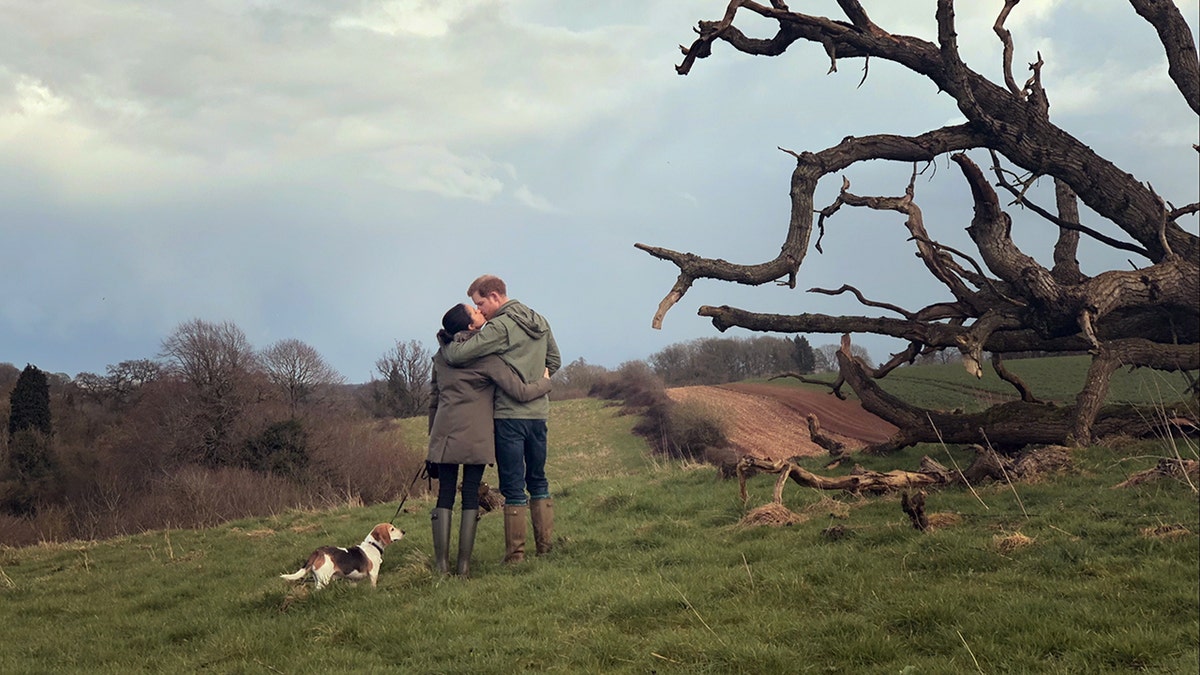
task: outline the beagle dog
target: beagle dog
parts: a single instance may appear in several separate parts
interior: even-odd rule
[[[281,578],[291,581],[297,581],[311,573],[315,583],[315,590],[320,590],[334,578],[343,577],[352,580],[370,579],[372,588],[376,586],[384,548],[391,543],[404,537],[404,532],[388,523],[380,523],[374,527],[360,545],[349,549],[331,546],[324,546],[317,549],[310,555],[303,567],[291,574],[280,574]]]

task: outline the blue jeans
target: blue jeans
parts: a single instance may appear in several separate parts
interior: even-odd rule
[[[497,467],[501,492],[507,505],[526,505],[529,499],[544,499],[549,497],[549,484],[545,474],[545,465],[547,457],[547,424],[545,419],[494,419],[494,425]]]

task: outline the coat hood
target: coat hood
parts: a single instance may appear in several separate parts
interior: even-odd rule
[[[499,308],[496,314],[497,317],[502,315],[507,317],[534,339],[538,339],[546,335],[551,330],[548,321],[530,308],[515,300],[510,300]]]

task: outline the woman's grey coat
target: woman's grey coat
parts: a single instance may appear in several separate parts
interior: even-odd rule
[[[551,391],[550,379],[542,378],[529,385],[507,364],[497,356],[493,355],[477,359],[459,368],[449,366],[439,351],[433,358],[431,393],[429,413],[429,449],[427,460],[431,462],[458,464],[495,464],[493,417],[496,386],[515,399],[525,402],[547,395]]]

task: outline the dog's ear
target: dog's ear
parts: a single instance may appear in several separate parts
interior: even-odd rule
[[[377,540],[385,546],[391,543],[391,532],[392,526],[387,523],[380,523],[373,529],[372,534],[376,540]]]

